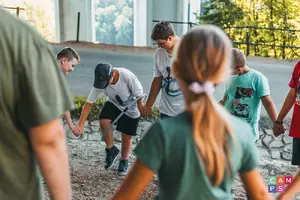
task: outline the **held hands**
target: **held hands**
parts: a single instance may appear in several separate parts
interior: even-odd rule
[[[147,105],[143,105],[139,107],[139,111],[140,111],[142,117],[147,117],[152,116],[152,108],[150,107],[145,106]]]
[[[273,133],[275,137],[277,137],[282,134],[284,134],[285,130],[284,126],[282,125],[284,124],[274,123],[273,128]]]
[[[74,135],[78,137],[79,136],[83,135],[84,133],[84,127],[82,126],[77,125],[77,126],[72,129],[71,129]]]

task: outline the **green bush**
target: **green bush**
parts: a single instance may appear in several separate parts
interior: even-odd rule
[[[75,104],[75,109],[71,111],[70,112],[73,119],[79,119],[81,114],[82,108],[87,98],[86,96],[73,96],[73,100]],[[105,103],[106,99],[104,98],[99,98],[95,103],[90,112],[88,116],[87,120],[92,121],[97,120],[99,119],[99,115]],[[157,108],[153,108],[153,117],[155,120],[157,119],[159,115],[159,111]],[[142,118],[141,116],[141,120],[145,120]]]

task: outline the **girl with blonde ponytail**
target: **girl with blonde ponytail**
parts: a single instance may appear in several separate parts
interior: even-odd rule
[[[159,193],[156,199],[193,200],[232,199],[231,189],[236,174],[240,175],[250,199],[265,200],[271,199],[264,184],[258,168],[258,153],[251,136],[251,127],[246,123],[227,113],[223,107],[217,103],[213,97],[215,86],[227,80],[229,73],[232,47],[229,38],[221,29],[211,25],[202,25],[187,33],[182,39],[173,64],[172,71],[185,98],[185,111],[176,117],[159,120],[150,128],[135,150],[137,160],[122,185],[117,191],[113,199],[137,199],[156,172],[159,178]]]

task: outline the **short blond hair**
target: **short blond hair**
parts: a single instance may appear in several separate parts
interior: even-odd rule
[[[68,60],[71,60],[75,58],[78,62],[79,64],[80,62],[80,57],[77,51],[74,49],[70,47],[67,46],[65,47],[59,51],[56,55],[56,59],[58,60],[62,58],[63,57],[67,57]]]
[[[232,68],[240,67],[244,67],[246,64],[246,57],[244,53],[239,49],[236,48],[232,48]]]

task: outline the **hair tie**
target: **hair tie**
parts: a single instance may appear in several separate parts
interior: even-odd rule
[[[202,84],[201,84],[197,82],[194,82],[188,86],[189,90],[196,94],[206,93],[208,95],[213,95],[215,91],[215,87],[213,83],[211,82],[205,82]]]

